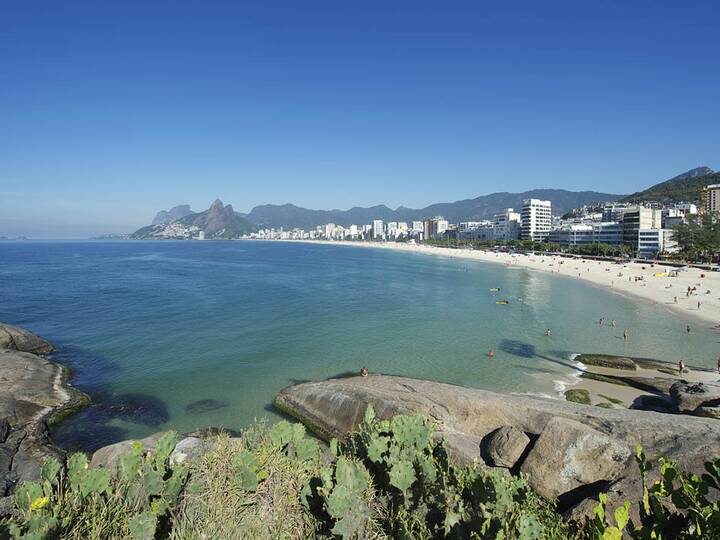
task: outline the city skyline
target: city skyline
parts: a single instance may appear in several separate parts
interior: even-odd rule
[[[720,9],[715,2],[695,2],[691,8],[679,4],[642,2],[626,6],[529,3],[487,8],[463,1],[453,6],[369,3],[357,6],[319,3],[311,6],[184,2],[174,6],[159,2],[108,7],[79,1],[66,6],[31,6],[16,1],[5,5],[0,23],[0,82],[0,236],[72,237],[128,232],[148,222],[157,211],[179,203],[202,209],[217,195],[245,213],[256,205],[292,203],[305,208],[328,209],[378,205],[420,207],[503,191],[520,192],[540,187],[628,194],[702,164],[716,169],[720,146],[712,130],[720,116],[717,100],[720,76],[714,68],[718,50],[712,34]]]

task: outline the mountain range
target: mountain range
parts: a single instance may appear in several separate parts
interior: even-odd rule
[[[327,223],[333,223],[344,226],[366,224],[375,219],[410,222],[438,215],[442,215],[451,222],[486,220],[508,208],[519,210],[524,199],[535,198],[552,201],[553,214],[560,215],[584,205],[613,201],[636,202],[656,201],[665,202],[694,201],[698,199],[700,188],[711,183],[720,183],[720,174],[707,167],[698,167],[655,185],[643,191],[628,196],[590,191],[571,191],[559,189],[538,189],[519,193],[499,192],[470,199],[434,204],[418,210],[402,206],[392,209],[384,205],[369,207],[354,207],[348,210],[315,210],[303,208],[292,204],[256,206],[247,214],[234,211],[231,205],[225,205],[218,199],[205,212],[193,213],[188,205],[181,205],[157,214],[152,224],[133,233],[132,238],[164,238],[173,233],[169,225],[176,224],[186,227],[194,226],[204,231],[206,238],[234,238],[261,228],[308,229]]]

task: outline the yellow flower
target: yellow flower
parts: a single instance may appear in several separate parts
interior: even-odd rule
[[[49,497],[45,496],[41,497],[39,497],[34,500],[31,504],[31,509],[35,510],[39,510],[46,506],[49,502]]]
[[[85,463],[84,465],[84,469],[85,469],[87,470],[89,466],[88,463]]]

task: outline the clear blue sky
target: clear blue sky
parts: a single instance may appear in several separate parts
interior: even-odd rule
[[[71,236],[130,231],[150,221],[157,210],[184,203],[202,211],[217,197],[244,212],[258,204],[290,202],[312,208],[343,208],[383,203],[416,207],[490,193],[548,187],[628,193],[701,164],[720,169],[720,54],[718,1],[468,2],[440,1],[205,1],[41,2],[0,0],[0,235]]]

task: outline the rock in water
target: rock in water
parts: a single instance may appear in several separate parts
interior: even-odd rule
[[[490,464],[499,467],[512,468],[517,464],[530,443],[530,438],[522,431],[510,426],[502,426],[487,436],[484,440],[486,447],[487,454],[491,462]]]
[[[186,412],[190,414],[200,414],[223,408],[228,406],[228,402],[220,400],[210,399],[203,399],[191,403],[185,407]]]
[[[37,354],[49,354],[54,350],[53,346],[48,342],[42,338],[24,329],[11,325],[0,323],[0,349],[8,349]]]
[[[690,383],[683,381],[679,381],[671,386],[670,391],[671,398],[674,406],[678,412],[694,414],[701,407],[715,407],[720,406],[720,382],[704,382]]]
[[[631,453],[626,443],[614,439],[579,422],[557,416],[549,421],[519,470],[529,476],[530,485],[539,493],[547,498],[556,498],[579,487],[600,482],[607,484],[616,479],[625,469],[631,459]]]

